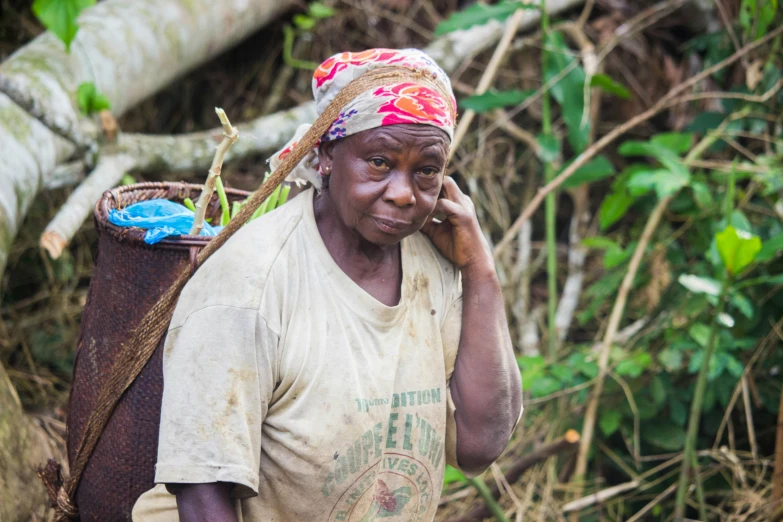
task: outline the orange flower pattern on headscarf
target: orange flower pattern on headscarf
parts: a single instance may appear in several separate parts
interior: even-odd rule
[[[391,65],[409,68],[413,71],[423,72],[443,86],[442,90],[451,94],[447,99],[439,90],[408,81],[369,90],[359,95],[346,105],[325,134],[321,137],[321,141],[335,140],[377,127],[398,124],[425,124],[440,128],[452,139],[455,124],[453,115],[456,105],[448,76],[432,59],[420,50],[412,49],[387,49],[379,48],[358,52],[345,52],[336,54],[322,62],[314,73],[312,82],[317,114],[321,114],[338,93],[353,80],[370,70]],[[314,150],[304,160],[296,178],[309,181],[320,187],[316,155]],[[306,132],[306,127],[300,127],[295,138],[269,160],[273,170],[285,154],[293,148],[293,142]]]

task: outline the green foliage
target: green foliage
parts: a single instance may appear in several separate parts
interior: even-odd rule
[[[111,109],[111,105],[108,99],[98,91],[93,82],[82,82],[77,89],[77,104],[79,109],[83,114],[88,115],[105,110]]]
[[[95,0],[34,0],[32,8],[33,12],[38,19],[45,27],[59,38],[65,45],[67,52],[70,52],[70,45],[79,29],[77,22],[77,18],[82,10],[95,4]]]
[[[288,24],[283,26],[283,59],[286,64],[292,67],[308,70],[315,70],[319,64],[309,61],[296,59],[293,55],[293,48],[296,38],[304,34],[312,32],[316,27],[319,21],[334,16],[336,10],[320,2],[314,2],[309,4],[306,13],[297,13],[292,18],[293,26]]]
[[[717,247],[725,268],[731,276],[736,276],[752,263],[761,249],[761,241],[758,236],[753,235],[747,232],[735,229],[733,226],[729,225],[721,232],[716,235]]]
[[[517,105],[523,102],[536,92],[533,90],[507,90],[505,91],[488,91],[480,95],[476,95],[460,100],[459,105],[461,108],[475,111],[477,113],[483,113],[500,108]]]
[[[520,1],[502,0],[494,5],[488,5],[484,3],[478,2],[463,10],[455,12],[448,18],[439,23],[434,32],[435,37],[441,36],[454,31],[467,29],[476,25],[484,24],[493,20],[503,21],[519,9],[538,9],[537,5],[526,3]]]
[[[444,486],[457,482],[466,482],[466,477],[459,470],[447,464],[444,475]]]
[[[592,183],[616,174],[615,168],[605,155],[598,155],[581,167],[577,169],[575,173],[570,176],[561,186],[563,188],[569,188],[576,187],[585,183]],[[572,162],[570,162],[563,167],[565,168]]]
[[[778,0],[742,0],[739,16],[739,21],[746,35],[755,40],[765,35],[772,24],[773,24],[778,7]]]
[[[560,157],[560,143],[555,136],[551,135],[539,134],[536,138],[538,146],[538,155],[541,161],[545,163],[550,163],[557,162]]]
[[[567,138],[575,153],[580,153],[586,149],[590,130],[589,119],[585,118],[585,99],[584,95],[586,78],[584,69],[578,65],[578,55],[569,49],[562,34],[558,32],[549,32],[546,36],[544,52],[543,72],[545,83],[555,82],[550,89],[552,96],[561,107],[563,120],[565,121],[568,131]]]
[[[618,97],[622,99],[630,99],[631,95],[630,91],[625,86],[614,80],[609,76],[605,74],[599,73],[591,77],[590,84],[591,87],[596,87],[607,93]]]

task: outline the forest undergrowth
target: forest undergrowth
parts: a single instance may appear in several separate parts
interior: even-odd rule
[[[658,1],[594,0],[548,21],[462,63],[451,77],[463,120],[473,118],[456,148],[449,172],[472,197],[496,258],[525,393],[525,413],[505,454],[481,477],[472,480],[449,468],[437,520],[541,520],[621,521],[691,519],[737,521],[783,520],[783,291],[783,16],[775,0]],[[443,32],[513,15],[520,2],[503,1],[484,9],[454,0],[332,0],[323,17],[307,17],[302,7],[133,109],[118,121],[121,130],[166,134],[213,128],[215,106],[221,106],[235,123],[311,100],[309,65],[338,51],[382,47],[423,47]],[[97,237],[91,221],[85,224],[61,258],[53,261],[38,245],[40,234],[72,189],[42,191],[13,245],[0,290],[0,357],[25,407],[63,448],[69,382],[80,320],[93,267]],[[2,0],[1,59],[43,30],[26,1]],[[254,190],[264,177],[265,157],[227,164],[222,175],[227,186]],[[125,176],[123,182],[182,179],[202,183],[206,173],[152,172]],[[539,189],[570,168],[571,175],[545,198]],[[521,213],[537,196],[546,200],[532,217]],[[497,53],[498,68],[488,67]]]

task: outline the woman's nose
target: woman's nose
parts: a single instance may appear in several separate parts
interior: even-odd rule
[[[384,195],[384,200],[394,204],[396,207],[405,207],[412,206],[416,203],[414,192],[413,181],[413,177],[405,173],[396,170],[391,176],[387,185]]]

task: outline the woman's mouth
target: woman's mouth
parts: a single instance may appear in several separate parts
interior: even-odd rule
[[[411,223],[403,221],[393,220],[372,216],[377,225],[380,230],[386,233],[396,235],[402,232],[410,227]]]

